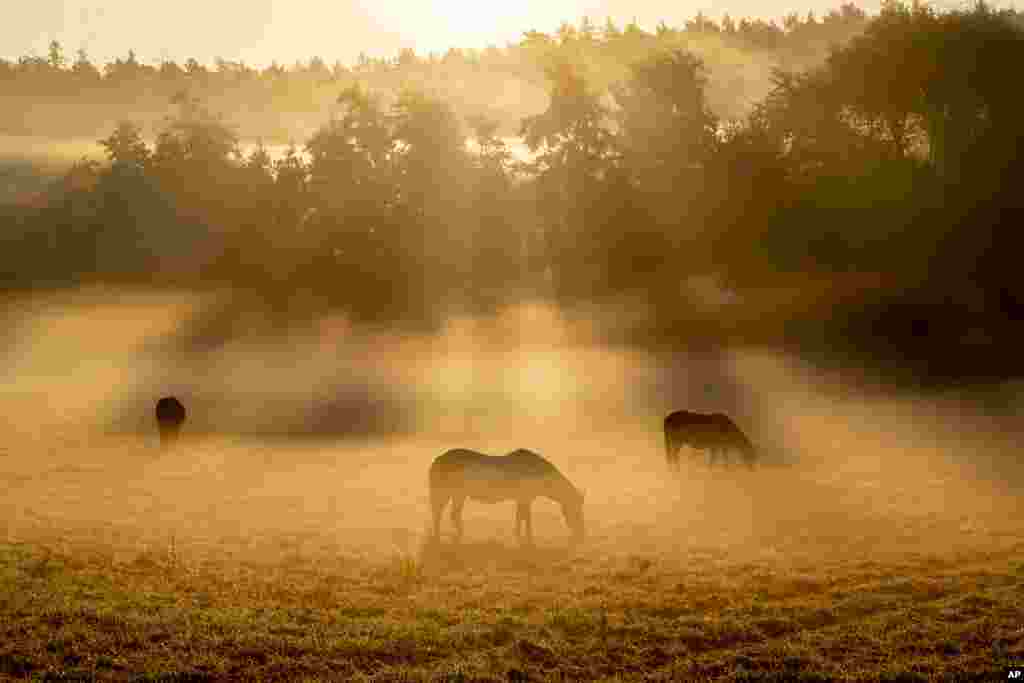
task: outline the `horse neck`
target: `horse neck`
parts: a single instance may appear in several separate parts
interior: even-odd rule
[[[551,480],[547,488],[547,496],[553,500],[564,505],[570,506],[575,505],[579,498],[579,494],[575,487],[565,478],[560,475]]]

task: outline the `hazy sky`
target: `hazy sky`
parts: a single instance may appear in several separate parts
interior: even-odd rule
[[[802,15],[813,9],[819,16],[841,4],[841,0],[802,0],[799,5],[786,4],[791,0],[692,0],[688,2],[657,0],[174,0],[33,0],[5,13],[0,29],[0,55],[10,59],[26,54],[45,55],[49,40],[59,39],[69,56],[84,46],[94,62],[105,62],[133,48],[141,61],[153,64],[166,57],[181,61],[191,56],[210,64],[216,56],[262,66],[274,59],[287,64],[319,54],[330,63],[337,59],[350,64],[361,50],[373,56],[394,56],[400,47],[412,47],[419,53],[442,52],[449,47],[483,47],[517,40],[525,30],[533,28],[549,33],[564,19],[575,24],[585,14],[601,24],[608,15],[620,24],[635,17],[645,28],[653,28],[660,19],[677,26],[700,10],[716,19],[727,12],[736,17],[779,18],[793,9]],[[878,12],[879,0],[866,0],[855,3],[871,13]],[[938,6],[956,5],[957,0],[940,0]]]

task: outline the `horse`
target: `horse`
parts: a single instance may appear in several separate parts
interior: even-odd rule
[[[491,503],[513,500],[517,503],[515,522],[517,540],[522,541],[524,528],[526,544],[533,545],[531,506],[536,497],[546,497],[560,504],[567,525],[571,531],[573,544],[582,541],[584,533],[583,494],[550,462],[535,452],[520,448],[503,456],[492,456],[465,449],[452,449],[433,460],[429,470],[429,488],[433,519],[433,539],[439,543],[442,512],[450,499],[452,503],[451,516],[457,540],[461,540],[463,533],[463,506],[467,498],[482,502]]]
[[[664,421],[664,427],[666,458],[670,468],[679,470],[679,451],[684,446],[708,452],[710,466],[714,465],[716,458],[721,454],[723,462],[727,463],[729,452],[738,452],[747,466],[752,470],[758,457],[756,449],[731,418],[724,414],[717,413],[705,414],[681,410],[669,414]]]
[[[165,448],[170,446],[177,440],[182,426],[186,418],[186,409],[176,397],[168,396],[158,400],[155,413],[159,431],[161,444]]]

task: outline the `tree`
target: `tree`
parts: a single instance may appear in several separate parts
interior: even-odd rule
[[[196,79],[201,79],[206,76],[208,72],[205,66],[201,64],[194,58],[190,58],[186,61],[185,70],[186,74],[191,78]]]
[[[400,209],[407,216],[405,241],[409,245],[408,258],[420,264],[416,271],[423,274],[426,306],[440,312],[439,304],[463,297],[467,280],[469,243],[471,239],[467,217],[466,179],[469,166],[465,138],[461,124],[450,105],[437,98],[415,90],[405,90],[399,97],[392,112],[393,138],[396,144],[394,154]]]
[[[717,129],[717,120],[707,103],[705,93],[707,82],[703,61],[698,57],[682,50],[673,50],[630,65],[631,77],[627,82],[612,90],[619,108],[617,115],[623,145],[635,171],[641,174],[655,170],[669,177],[677,176],[680,170],[704,163],[713,148]]]
[[[699,203],[706,189],[707,165],[716,151],[718,123],[705,100],[706,79],[703,62],[692,53],[672,49],[631,65],[629,79],[612,88],[617,108],[618,147],[622,155],[622,173],[605,191],[601,210],[611,231],[629,229],[628,236],[615,240],[610,233],[604,237],[610,243],[610,269],[615,274],[613,288],[620,291],[643,286],[659,289],[658,282],[670,269],[676,276],[683,263],[679,257],[680,246],[699,230]],[[629,276],[630,262],[645,265]]]
[[[465,162],[465,140],[460,123],[450,106],[440,100],[412,90],[406,90],[399,96],[393,116],[394,138],[401,145],[395,156],[400,176],[406,187],[408,200],[419,210],[424,211],[439,198],[439,194],[458,185],[453,181]]]
[[[504,141],[497,136],[498,122],[483,116],[473,116],[468,119],[478,151],[475,161],[475,182],[472,189],[473,199],[469,220],[472,224],[469,254],[470,301],[476,310],[491,310],[505,302],[518,291],[518,287],[522,284],[524,235],[522,226],[515,215],[513,191],[509,174],[511,155]]]
[[[597,29],[588,16],[584,16],[580,22],[578,33],[580,40],[590,43],[596,40],[597,33]]]
[[[117,128],[109,137],[99,141],[100,145],[105,148],[108,158],[114,166],[120,169],[144,172],[149,162],[150,152],[142,137],[140,128],[134,123],[125,121],[118,124]]]
[[[239,158],[237,133],[222,118],[206,108],[200,99],[193,97],[186,91],[179,91],[170,101],[179,106],[179,115],[167,120],[165,129],[158,136],[155,159],[165,165],[184,164],[191,167],[191,172],[205,176],[210,173],[216,174]]]
[[[51,68],[55,70],[61,70],[66,66],[66,61],[61,44],[57,40],[52,40],[49,45],[48,56],[48,61]]]
[[[400,68],[408,68],[417,65],[419,61],[414,49],[410,48],[402,48],[399,52],[396,62]]]
[[[240,168],[241,157],[236,133],[221,117],[213,114],[197,99],[182,91],[171,100],[179,106],[179,115],[168,119],[163,130],[159,133],[149,167],[152,175],[162,194],[175,206],[182,233],[190,235],[199,242],[202,256],[197,254],[196,261],[204,264],[202,277],[209,282],[235,282],[240,275],[240,244],[244,242],[246,190]]]
[[[706,17],[699,11],[693,20],[687,21],[685,25],[687,30],[694,33],[717,33],[720,29],[714,22]]]
[[[621,36],[621,31],[616,26],[610,17],[607,17],[604,29],[603,30],[603,38],[605,42],[611,42]]]
[[[76,53],[76,59],[71,68],[73,75],[81,81],[92,82],[99,82],[101,75],[99,71],[90,61],[85,48],[80,48]]]
[[[184,78],[186,72],[174,60],[166,60],[161,63],[158,73],[159,77],[165,81],[172,83],[177,82]]]
[[[869,140],[848,115],[842,99],[840,87],[827,72],[821,70],[800,74],[777,70],[772,74],[773,88],[765,99],[757,105],[751,115],[761,138],[785,151],[791,177],[795,179],[810,179],[822,173],[848,175],[862,166]]]
[[[499,126],[499,122],[480,115],[469,116],[467,122],[473,131],[475,141],[478,151],[478,168],[482,171],[507,180],[505,174],[511,160],[511,155],[504,140],[496,135]]]
[[[112,62],[105,65],[104,70],[106,79],[112,83],[118,83],[122,84],[127,83],[139,78],[143,70],[137,59],[135,51],[130,49],[126,59],[117,58]]]
[[[317,81],[324,82],[329,82],[332,78],[331,72],[323,59],[318,56],[313,56],[310,60],[307,73]]]
[[[308,185],[309,169],[299,154],[294,142],[287,149],[284,156],[273,163],[278,202],[277,227],[283,229],[287,233],[299,228],[308,207]]]
[[[428,318],[444,293],[443,273],[437,273],[436,254],[445,255],[443,226],[450,215],[438,215],[438,203],[443,196],[443,164],[430,164],[432,153],[447,146],[437,142],[435,129],[430,127],[432,106],[406,94],[390,116],[384,112],[378,99],[353,84],[339,95],[340,116],[319,129],[305,145],[310,156],[308,188],[311,211],[303,229],[307,240],[316,246],[314,260],[304,269],[331,283],[330,295],[358,320],[378,322],[399,320],[418,321]],[[429,197],[428,182],[436,181],[438,198]]]
[[[550,106],[541,114],[524,119],[521,131],[530,150],[536,154],[535,160],[526,166],[536,175],[543,206],[541,210],[546,219],[546,237],[548,253],[554,272],[556,291],[563,297],[575,298],[589,290],[600,276],[601,261],[576,248],[588,242],[585,199],[595,195],[596,186],[617,157],[612,134],[605,126],[609,114],[598,93],[590,91],[584,79],[570,63],[562,60],[545,69],[551,84]]]
[[[322,127],[307,141],[306,150],[310,156],[310,191],[322,230],[332,234],[345,234],[346,245],[342,248],[347,256],[357,260],[366,260],[366,242],[372,228],[381,224],[394,202],[396,194],[391,153],[394,145],[389,124],[378,98],[365,91],[356,84],[342,91],[336,101],[341,108],[341,116]],[[338,244],[331,247],[342,249]]]
[[[833,51],[828,60],[827,68],[837,94],[848,105],[854,121],[867,136],[888,145],[892,154],[902,158],[913,142],[914,114],[920,111],[919,103],[930,70],[934,68],[933,15],[926,7],[918,6],[912,12],[905,7],[890,3],[885,6],[882,13],[867,29],[864,35],[856,38],[844,49]],[[894,63],[902,64],[900,69],[891,68]]]
[[[756,109],[746,121],[733,123],[720,130],[714,151],[705,165],[704,189],[693,209],[692,219],[703,226],[698,239],[689,239],[685,246],[686,262],[699,274],[711,274],[721,277],[727,284],[735,287],[756,286],[768,281],[777,268],[775,255],[754,246],[765,244],[765,238],[777,224],[786,227],[783,212],[788,205],[793,193],[787,177],[780,141]]]

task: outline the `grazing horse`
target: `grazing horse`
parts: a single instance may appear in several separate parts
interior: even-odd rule
[[[164,448],[171,446],[177,439],[186,417],[186,411],[183,405],[175,396],[162,397],[157,403],[155,412],[160,435],[161,444]]]
[[[721,454],[723,462],[728,463],[728,452],[738,452],[747,466],[752,469],[757,458],[756,449],[731,418],[723,414],[705,414],[686,411],[677,411],[668,415],[664,421],[666,456],[669,466],[674,469],[679,469],[679,451],[683,446],[706,451],[709,456],[709,464],[713,465],[717,457]]]
[[[448,501],[452,501],[451,515],[457,538],[461,540],[463,529],[462,515],[464,503],[467,498],[490,504],[513,499],[517,504],[515,523],[517,538],[522,539],[522,530],[525,526],[526,544],[533,544],[531,506],[534,499],[543,496],[559,503],[574,542],[581,541],[584,533],[583,496],[553,464],[538,454],[521,448],[504,456],[490,456],[467,449],[452,449],[434,459],[429,471],[429,484],[433,521],[433,538],[439,542],[442,513]]]

